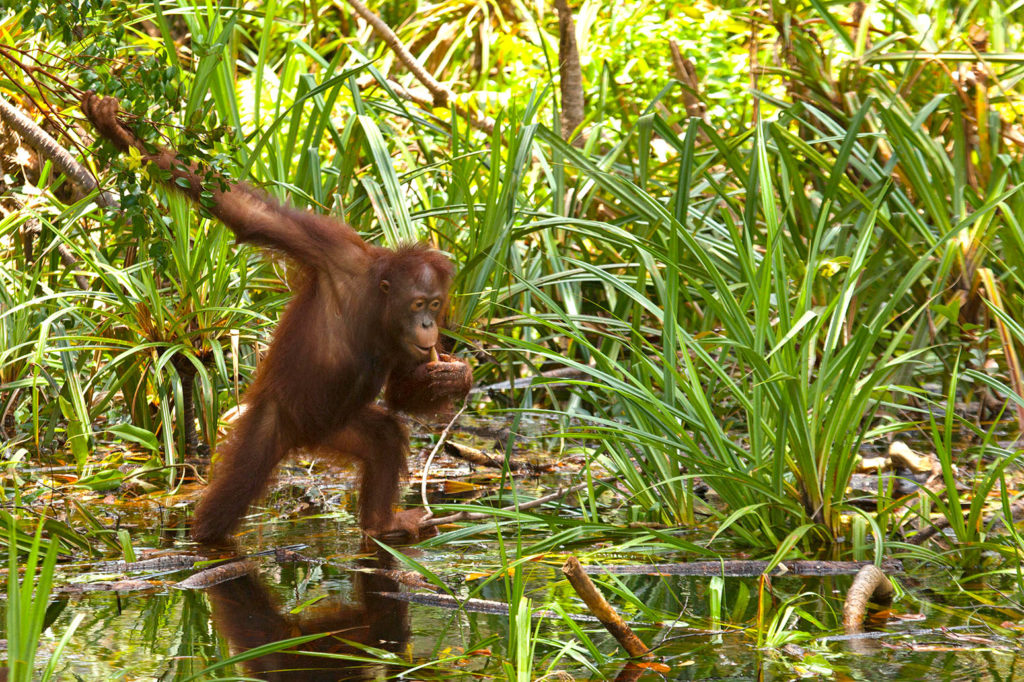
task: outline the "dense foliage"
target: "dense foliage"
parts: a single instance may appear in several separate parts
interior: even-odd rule
[[[472,411],[546,410],[563,421],[564,440],[625,485],[627,517],[677,527],[710,517],[723,535],[778,558],[832,545],[859,557],[885,555],[928,526],[952,524],[965,563],[985,549],[996,563],[1021,556],[1018,537],[988,533],[993,521],[1015,507],[1010,495],[1018,452],[1003,432],[1024,426],[1024,372],[1019,363],[1024,285],[1015,264],[1024,258],[1020,9],[1002,2],[782,3],[585,2],[573,8],[585,106],[574,140],[561,134],[559,23],[553,7],[515,2],[392,3],[372,8],[452,99],[440,101],[350,5],[286,2],[196,5],[183,0],[144,3],[39,2],[6,4],[0,19],[0,93],[76,154],[118,198],[110,209],[56,172],[47,154],[31,152],[9,125],[1,128],[0,397],[4,461],[72,462],[86,485],[116,488],[125,451],[96,446],[119,438],[143,447],[151,484],[174,486],[196,445],[216,448],[218,415],[236,402],[287,296],[287,268],[234,245],[225,230],[138,172],[138,158],[113,158],[81,123],[76,96],[86,88],[120,97],[138,131],[299,205],[336,214],[384,245],[426,239],[451,254],[460,267],[451,322],[460,353],[475,351],[480,385],[566,367],[576,374],[474,402]],[[883,448],[894,432],[917,430],[933,444],[944,485],[905,503],[888,491],[852,494],[848,487],[861,453]],[[970,471],[965,499],[958,494],[955,464]]]
[[[898,3],[585,1],[571,7],[581,83],[563,53],[565,18],[543,3],[466,0],[379,3],[369,8],[393,33],[372,27],[358,2],[207,3],[0,1],[0,440],[10,557],[26,552],[52,572],[56,552],[130,551],[131,541],[78,505],[58,519],[46,511],[52,481],[31,466],[71,466],[77,489],[164,495],[188,476],[196,456],[216,450],[218,417],[237,402],[288,296],[288,265],[233,244],[229,232],[140,171],[139,159],[95,145],[76,104],[84,89],[118,96],[137,132],[300,206],[337,215],[382,245],[427,239],[459,265],[450,329],[457,353],[474,358],[477,384],[538,377],[472,396],[469,413],[553,416],[549,444],[584,455],[587,480],[617,479],[613,508],[595,481],[575,516],[522,513],[534,553],[615,536],[635,546],[707,554],[671,530],[703,526],[716,541],[779,560],[805,556],[918,558],[964,571],[1015,574],[1021,560],[1019,433],[1024,424],[1024,280],[1017,266],[1023,259],[1024,54],[1020,2],[919,0]],[[849,485],[865,456],[885,452],[892,438],[909,439],[932,454],[933,469],[910,494],[878,476],[867,491]],[[43,613],[30,605],[31,584],[8,587],[21,598],[7,615],[20,655],[32,657]],[[20,111],[87,167],[109,195],[87,187],[12,117]],[[529,680],[529,602],[520,602],[523,662],[517,674]],[[396,48],[406,49],[424,70],[417,76]],[[583,113],[573,112],[567,95],[583,95]]]

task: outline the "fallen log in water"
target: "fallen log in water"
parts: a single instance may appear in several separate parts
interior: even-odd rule
[[[174,587],[185,590],[204,589],[245,575],[256,569],[258,565],[253,559],[245,559],[219,565],[202,570],[175,584]]]
[[[540,467],[536,467],[528,462],[494,457],[482,451],[463,444],[448,441],[443,444],[444,452],[450,456],[458,458],[475,465],[501,469],[507,465],[508,469],[513,472],[523,472],[534,473],[544,470]]]
[[[598,564],[586,565],[582,568],[589,574],[702,576],[707,577],[721,576],[726,577],[755,577],[763,575],[771,562],[760,560],[734,560],[732,561],[701,561],[666,564],[614,565]],[[780,562],[767,574],[776,577],[785,575],[796,576],[819,576],[855,574],[867,565],[873,565],[872,562],[856,561],[822,561],[797,560]],[[897,560],[885,560],[881,568],[888,573],[902,572],[902,563]]]

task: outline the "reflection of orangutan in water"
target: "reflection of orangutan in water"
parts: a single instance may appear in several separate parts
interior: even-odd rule
[[[217,630],[228,642],[234,655],[263,645],[293,637],[321,632],[331,633],[300,646],[300,650],[339,654],[366,655],[361,649],[346,644],[344,640],[394,652],[405,646],[410,634],[406,603],[380,596],[378,592],[395,592],[400,589],[395,581],[379,575],[357,572],[353,576],[353,603],[343,603],[336,599],[327,601],[325,606],[318,605],[297,616],[283,614],[254,572],[206,589],[211,604],[213,620]],[[249,673],[269,682],[309,682],[376,679],[381,671],[380,665],[306,655],[287,650],[246,661],[243,665]]]

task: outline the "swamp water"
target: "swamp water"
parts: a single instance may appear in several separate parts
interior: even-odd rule
[[[337,501],[331,513],[282,520],[280,508],[302,509],[304,501],[277,493],[272,510],[251,519],[239,541],[242,552],[268,554],[253,560],[253,571],[203,590],[181,590],[171,586],[194,572],[189,570],[159,575],[154,569],[127,577],[153,579],[157,588],[141,592],[79,591],[53,595],[40,654],[43,658],[78,614],[85,614],[59,664],[58,680],[104,680],[270,679],[275,680],[405,679],[507,679],[512,669],[523,679],[602,679],[740,680],[812,678],[902,680],[927,678],[1012,680],[1024,678],[1022,610],[1005,607],[1015,589],[1011,581],[957,586],[948,576],[909,570],[896,577],[902,590],[889,621],[872,629],[891,633],[921,633],[850,640],[822,639],[837,634],[843,598],[852,576],[818,578],[776,577],[764,602],[769,618],[785,611],[787,599],[801,611],[779,620],[781,633],[770,646],[758,646],[755,633],[759,579],[636,575],[611,577],[610,582],[666,616],[661,626],[643,626],[644,618],[604,585],[600,588],[646,643],[656,646],[661,666],[641,672],[624,670],[624,654],[598,623],[578,622],[598,650],[593,655],[560,616],[533,619],[531,671],[515,667],[527,628],[513,629],[509,616],[448,609],[392,599],[386,593],[415,591],[394,581],[392,573],[359,571],[375,566],[408,571],[393,560],[375,564],[361,553],[345,481],[333,485],[318,476],[319,490]],[[506,573],[479,588],[501,570],[502,547],[513,561],[517,539],[506,535],[503,546],[491,531],[427,548],[403,548],[405,554],[443,579],[457,595],[508,602],[508,585],[517,579],[536,610],[562,607],[570,614],[586,613],[559,571],[564,555],[553,551],[519,567],[514,580]],[[134,547],[196,553],[179,526],[180,513],[161,509],[127,516],[123,507],[106,509],[130,524]],[[325,631],[334,635],[305,644],[305,650],[369,658],[366,662],[279,653],[210,670],[231,656],[278,640]],[[679,554],[615,554],[606,542],[600,562],[657,563],[693,560]],[[113,578],[64,566],[58,566],[58,585],[83,584]],[[530,534],[522,535],[520,556],[530,555]],[[598,548],[594,545],[575,548],[581,556]],[[295,552],[271,550],[302,544]],[[701,535],[687,534],[688,541],[701,542]],[[390,657],[399,665],[377,662]],[[91,509],[102,516],[103,504]]]

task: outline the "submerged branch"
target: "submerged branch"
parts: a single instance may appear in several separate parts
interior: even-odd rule
[[[587,565],[583,567],[588,574],[645,575],[659,575],[743,577],[755,577],[764,574],[771,562],[760,560],[736,560],[732,561],[699,561],[669,564],[615,565]],[[854,574],[872,563],[859,561],[819,561],[798,560],[781,562],[766,575],[817,576]],[[902,564],[897,560],[886,560],[882,565],[884,570],[891,572],[902,572]]]
[[[190,568],[198,562],[207,560],[206,556],[194,554],[168,554],[130,562],[122,560],[96,562],[93,566],[94,571],[106,573],[125,573],[145,571],[176,571]]]
[[[623,647],[631,657],[638,658],[650,656],[650,650],[646,645],[632,630],[603,596],[583,569],[577,558],[570,555],[561,569],[574,589],[590,610]]]
[[[253,559],[244,559],[202,570],[175,584],[174,587],[181,589],[205,589],[213,586],[248,574],[259,565]]]
[[[889,604],[892,600],[894,589],[890,581],[883,571],[871,563],[863,567],[857,574],[847,594],[843,609],[843,620],[844,628],[848,633],[857,632],[861,629],[869,601],[878,604]]]
[[[445,443],[443,447],[446,454],[478,466],[502,469],[507,465],[508,469],[513,472],[536,472],[538,468],[529,463],[508,459],[494,457],[480,450],[462,444],[449,441]]]
[[[814,642],[830,642],[884,639],[899,637],[936,635],[954,631],[975,630],[990,631],[989,626],[969,624],[967,625],[943,626],[932,628],[922,628],[894,631],[853,632],[841,635],[830,635],[816,638]]]

